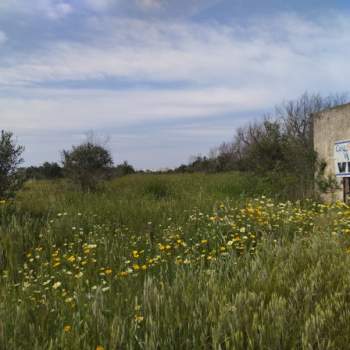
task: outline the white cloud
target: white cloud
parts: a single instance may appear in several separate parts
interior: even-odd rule
[[[116,0],[85,0],[86,5],[93,10],[98,11],[103,11],[107,10],[114,4],[118,3],[120,1]]]
[[[151,121],[165,121],[183,119],[203,118],[234,112],[243,112],[270,106],[275,100],[275,94],[262,90],[256,90],[213,88],[201,88],[203,89],[169,90],[148,90],[126,91],[88,90],[49,90],[33,89],[29,92],[17,90],[17,96],[0,97],[0,111],[2,127],[24,131],[41,130],[80,130],[104,128],[123,127],[135,123]]]
[[[73,6],[66,1],[58,0],[35,0],[31,1],[25,0],[0,0],[0,15],[4,15],[6,16],[19,14],[33,16],[40,16],[44,15],[46,18],[55,19],[59,19],[65,17],[73,12]]]
[[[0,57],[0,114],[2,127],[24,134],[39,133],[46,134],[55,130],[78,133],[91,129],[113,129],[151,121],[186,120],[209,118],[218,118],[223,115],[232,115],[235,121],[238,115],[268,109],[285,98],[294,98],[306,90],[328,93],[347,91],[350,78],[347,59],[350,53],[350,15],[331,16],[324,20],[307,20],[291,15],[273,19],[255,20],[245,27],[217,24],[195,24],[183,21],[153,21],[94,17],[86,26],[86,42],[70,39],[42,42],[24,56],[4,53]],[[209,139],[213,133],[224,140],[224,128],[209,131],[200,125],[194,129],[176,132],[175,138],[181,134],[197,140]],[[103,9],[112,1],[89,0],[93,7]],[[67,81],[78,83],[82,89],[68,89]],[[70,10],[64,7],[56,14],[67,15]],[[135,88],[140,83],[149,83],[148,88]],[[118,85],[118,89],[113,91],[112,84]],[[38,88],[38,84],[52,88]],[[66,88],[54,88],[58,84]],[[42,4],[54,3],[43,0]]]
[[[166,17],[170,18],[181,17],[187,17],[199,12],[223,0],[145,0],[82,0],[83,4],[93,11],[117,15],[118,16],[128,16],[131,14],[137,14],[142,16],[148,12],[152,14],[156,13],[161,14],[162,18]]]
[[[256,86],[272,89],[288,84],[291,91],[316,87],[324,80],[331,89],[337,86],[341,89],[347,86],[350,76],[347,59],[350,53],[350,21],[341,21],[339,17],[332,20],[333,26],[331,30],[322,23],[307,22],[295,17],[287,16],[271,22],[267,25],[255,25],[244,30],[231,26],[215,25],[211,26],[180,23],[151,22],[131,20],[115,20],[95,24],[99,29],[99,35],[91,33],[89,43],[63,41],[50,43],[40,51],[35,51],[23,58],[13,59],[11,64],[0,68],[0,84],[22,85],[52,81],[76,80],[81,81],[110,78],[131,81],[154,81],[159,82],[178,81],[215,86],[241,87]]]
[[[22,58],[14,57],[4,65],[0,65],[0,84],[3,88],[12,86],[13,98],[3,97],[0,109],[2,120],[9,127],[16,123],[24,127],[48,128],[52,125],[61,128],[80,128],[87,124],[91,128],[97,127],[99,121],[112,126],[114,122],[119,125],[153,119],[201,117],[266,108],[285,98],[296,96],[306,90],[332,92],[347,91],[350,78],[347,59],[350,53],[350,22],[343,17],[334,18],[332,30],[319,23],[306,21],[294,16],[287,16],[265,24],[257,23],[243,31],[233,26],[215,25],[211,27],[180,22],[170,23],[129,20],[102,21],[94,24],[100,34],[95,34],[87,44],[67,41],[49,43],[45,48]],[[123,83],[119,83],[121,91],[96,90],[44,90],[32,89],[27,97],[22,98],[26,87],[40,83],[72,81],[80,81],[83,88],[86,82],[99,80],[107,86],[114,81],[139,82],[152,81],[165,87],[151,87],[147,90],[123,90]],[[176,81],[185,82],[185,89],[166,89],[167,84]],[[43,117],[42,111],[49,123],[39,122]],[[62,107],[65,111],[63,118],[59,117]]]
[[[4,44],[8,39],[7,35],[2,31],[0,31],[0,46]]]
[[[52,18],[53,19],[58,19],[63,18],[72,13],[73,12],[73,8],[70,4],[62,2],[50,6],[49,8],[48,6],[47,13],[48,17]]]
[[[165,1],[163,0],[137,0],[137,3],[141,6],[145,8],[158,8],[162,6],[162,3],[163,5]]]

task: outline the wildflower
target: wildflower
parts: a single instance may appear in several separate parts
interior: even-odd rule
[[[75,256],[71,255],[73,256],[71,256],[68,258],[67,259],[68,261],[72,263],[75,262],[76,259]]]
[[[202,240],[201,243],[202,245],[203,243],[203,245],[208,243],[208,240],[204,239],[206,240]]]
[[[59,282],[54,283],[52,287],[53,289],[57,289],[61,286],[61,282],[57,281]]]
[[[79,279],[83,276],[83,272],[80,271],[80,272],[75,275],[75,278]]]
[[[118,276],[123,277],[127,277],[129,273],[127,271],[123,271],[119,273]]]
[[[139,258],[140,256],[138,251],[136,250],[135,249],[132,253],[133,257],[135,258]]]
[[[69,332],[71,331],[72,327],[69,325],[65,325],[64,328],[64,332],[68,333]]]
[[[23,285],[23,290],[25,290],[30,287],[30,283],[28,282],[24,282]]]
[[[144,319],[144,317],[140,315],[135,315],[135,321],[139,323],[143,321]]]
[[[112,269],[109,268],[105,270],[105,274],[108,275],[112,274]]]
[[[134,270],[136,271],[140,270],[140,266],[138,264],[134,264],[133,267]]]
[[[99,345],[96,347],[96,350],[105,350],[103,346]]]
[[[88,247],[86,248],[93,249],[94,249],[98,246],[95,244],[90,244],[86,246]]]

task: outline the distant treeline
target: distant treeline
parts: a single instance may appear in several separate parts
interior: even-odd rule
[[[348,98],[344,95],[334,95],[323,97],[318,94],[311,94],[305,93],[298,99],[283,103],[275,108],[274,112],[268,115],[264,115],[260,120],[237,129],[231,142],[225,142],[211,151],[208,156],[195,156],[188,164],[184,164],[172,170],[157,171],[156,173],[189,173],[198,172],[213,173],[229,171],[238,171],[263,179],[271,185],[275,186],[276,192],[290,192],[291,197],[302,198],[310,196],[315,191],[315,173],[317,183],[322,191],[326,191],[335,186],[335,182],[331,179],[324,176],[323,172],[325,165],[322,159],[318,159],[313,147],[313,114],[346,103]],[[90,153],[97,149],[104,149],[89,142],[77,147],[73,147],[72,154],[79,153],[76,160],[68,163],[72,153],[66,152],[66,160],[63,168],[57,163],[46,162],[40,166],[22,169],[26,179],[55,179],[65,177],[71,177],[70,170],[74,169],[74,174],[86,179],[93,169],[98,168],[91,160],[97,161],[98,157]],[[114,166],[111,159],[109,166],[102,166],[105,178],[117,177],[135,173],[134,167],[127,162]],[[89,159],[89,169],[83,164]],[[138,173],[149,173],[153,171],[146,170]],[[77,167],[73,164],[81,164]],[[108,156],[108,151],[104,150]]]
[[[345,95],[335,95],[323,97],[318,94],[311,94],[305,93],[298,99],[283,103],[275,108],[275,112],[270,115],[265,115],[261,121],[249,124],[237,130],[231,142],[224,143],[210,152],[209,156],[197,156],[187,165],[182,165],[174,171],[179,172],[218,172],[235,170],[265,177],[267,181],[273,182],[282,189],[282,187],[294,191],[299,198],[307,196],[315,189],[315,174],[319,174],[319,181],[326,189],[328,180],[322,178],[324,165],[321,159],[318,159],[313,147],[312,116],[316,113],[345,103],[347,99]]]
[[[21,171],[24,176],[27,180],[33,179],[38,180],[45,180],[57,179],[65,177],[64,169],[61,165],[56,162],[46,162],[39,166],[31,166],[26,168],[22,168]],[[111,177],[118,177],[127,175],[132,174],[136,172],[133,166],[126,161],[123,162],[123,163],[110,168],[109,170],[110,174],[108,175]]]

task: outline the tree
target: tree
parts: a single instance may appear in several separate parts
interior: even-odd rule
[[[126,161],[125,161],[121,164],[117,165],[115,169],[114,170],[114,175],[117,176],[123,176],[133,174],[135,173],[135,170],[133,166],[131,165]]]
[[[62,178],[63,176],[63,171],[59,164],[55,162],[49,163],[51,162],[45,162],[40,166],[32,166],[25,169],[26,178],[29,179],[38,179],[36,180],[49,179],[47,180]]]
[[[315,176],[318,172],[318,168],[321,160],[318,159],[313,146],[313,114],[345,103],[347,99],[346,95],[332,95],[324,98],[318,94],[311,94],[305,93],[298,99],[283,103],[276,107],[274,114],[267,116],[259,122],[249,124],[237,130],[231,143],[224,143],[218,148],[216,157],[218,163],[217,170],[221,171],[230,170],[248,171],[267,178],[272,182],[281,181],[282,185],[288,180],[290,187],[297,197],[305,197],[311,195],[314,190]]]
[[[21,157],[24,150],[24,147],[20,145],[17,145],[12,132],[2,130],[0,136],[0,199],[5,199],[10,197],[14,195],[15,191],[19,189],[23,182],[22,178],[18,172],[18,166],[24,161]]]
[[[73,146],[71,151],[64,150],[62,154],[63,156],[63,167],[65,175],[81,187],[82,190],[86,191],[95,190],[99,182],[106,179],[110,176],[113,164],[112,156],[108,150],[91,139],[78,146]]]

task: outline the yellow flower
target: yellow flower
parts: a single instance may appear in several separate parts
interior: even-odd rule
[[[121,277],[127,277],[128,276],[128,272],[124,271],[122,273],[121,271],[118,275]]]
[[[105,270],[105,274],[108,275],[112,274],[112,269],[109,268]]]
[[[6,204],[6,201],[5,200],[1,200],[0,203],[0,205],[2,205]]]
[[[208,240],[201,240],[201,244],[207,244],[208,242]]]
[[[64,328],[64,332],[68,333],[69,332],[71,331],[72,327],[69,325],[65,325]]]
[[[134,270],[136,271],[140,270],[140,266],[138,264],[134,264],[133,267]]]
[[[71,256],[67,259],[68,261],[73,263],[73,261],[74,263],[76,259],[75,256],[71,255],[73,256]]]
[[[142,322],[144,319],[144,317],[140,315],[135,315],[135,321],[138,322]]]
[[[139,258],[140,256],[137,250],[134,250],[132,253],[133,257],[135,258]]]
[[[99,345],[96,347],[96,350],[105,350],[103,346]]]

